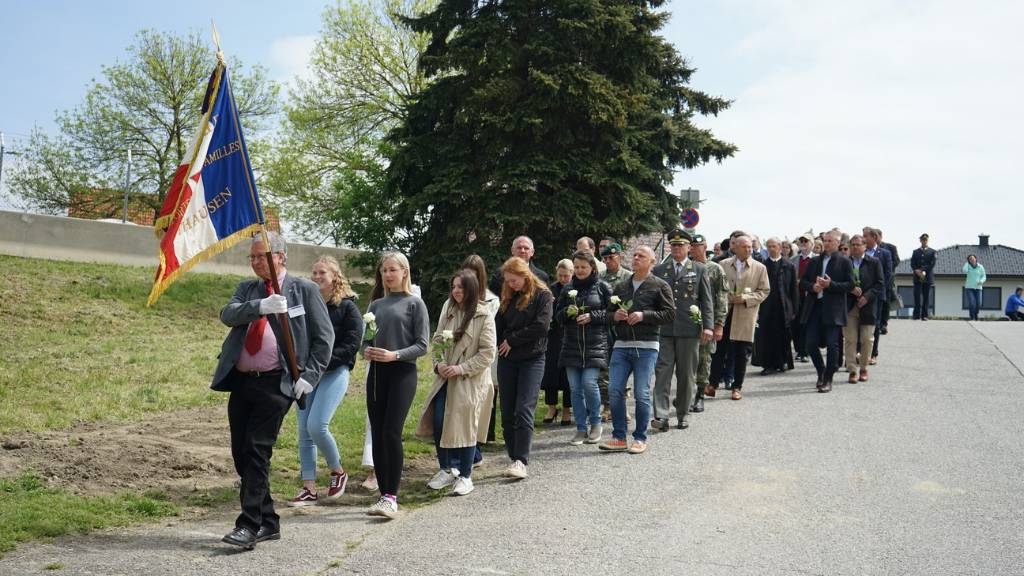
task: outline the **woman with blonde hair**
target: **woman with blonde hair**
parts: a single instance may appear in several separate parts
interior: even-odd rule
[[[434,371],[437,375],[417,427],[417,436],[432,439],[436,446],[439,469],[428,483],[428,487],[437,491],[454,484],[453,495],[466,495],[474,489],[471,477],[477,442],[479,418],[490,386],[489,367],[496,353],[494,318],[481,303],[479,282],[473,270],[464,268],[452,277],[450,294],[442,309],[433,340],[435,347]]]
[[[378,269],[378,284],[373,291],[381,296],[370,303],[368,312],[372,314],[375,330],[368,329],[363,354],[370,363],[367,378],[367,409],[371,423],[373,460],[381,498],[367,511],[371,515],[394,518],[398,510],[397,496],[404,462],[402,431],[415,394],[417,379],[416,359],[426,353],[429,334],[429,319],[424,301],[412,293],[409,262],[401,253],[387,253],[382,256]]]
[[[326,499],[331,500],[343,495],[349,478],[341,464],[340,452],[328,426],[348,389],[350,371],[354,366],[363,330],[362,318],[355,301],[357,296],[344,276],[336,259],[330,256],[320,256],[315,261],[312,270],[312,279],[319,287],[327,308],[335,334],[330,362],[318,385],[307,397],[305,407],[298,410],[297,416],[300,471],[303,487],[297,496],[286,503],[291,507],[315,505],[319,498],[316,488],[316,466],[318,450],[324,457],[331,472]]]
[[[534,415],[544,370],[548,331],[552,316],[553,297],[547,286],[532,273],[527,262],[516,256],[505,261],[501,269],[503,280],[499,310],[496,321],[499,360],[498,365],[499,396],[502,412],[502,424],[506,448],[511,463],[504,476],[518,479],[526,478],[534,426]]]

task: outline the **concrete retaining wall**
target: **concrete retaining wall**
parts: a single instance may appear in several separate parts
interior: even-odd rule
[[[158,246],[152,227],[6,211],[0,211],[0,254],[57,260],[108,263],[156,268],[158,264],[157,252]],[[334,256],[341,264],[344,273],[353,281],[367,281],[358,270],[347,266],[347,257],[358,251],[296,243],[288,243],[288,268],[298,275],[308,277],[313,262],[317,256],[325,254]],[[194,271],[251,276],[252,272],[247,259],[249,242],[241,242],[230,249],[198,265]]]

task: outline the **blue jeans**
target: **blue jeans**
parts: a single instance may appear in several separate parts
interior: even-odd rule
[[[324,373],[316,388],[306,397],[306,408],[297,411],[298,436],[301,476],[302,480],[316,480],[317,449],[323,454],[329,468],[333,470],[341,467],[340,454],[336,443],[329,429],[330,421],[341,402],[347,390],[349,382],[349,367],[343,366]]]
[[[982,289],[965,289],[968,303],[969,317],[972,320],[978,320],[979,309],[982,299]]]
[[[613,348],[610,363],[609,399],[612,416],[614,439],[625,440],[627,431],[626,412],[626,384],[631,373],[634,378],[635,418],[636,426],[633,434],[634,440],[646,442],[649,422],[651,414],[650,384],[659,350],[636,348]]]
[[[566,367],[565,370],[571,391],[573,412],[577,430],[586,432],[589,418],[589,424],[595,426],[601,424],[601,406],[600,391],[598,385],[599,368],[595,367],[589,368],[576,368]]]
[[[447,384],[444,384],[434,397],[433,402],[433,433],[440,469],[447,470],[458,468],[461,476],[467,478],[471,476],[474,457],[477,447],[475,443],[467,447],[453,448],[442,448],[440,444],[443,431],[447,391]]]

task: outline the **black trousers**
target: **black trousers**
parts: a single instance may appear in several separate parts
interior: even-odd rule
[[[824,325],[822,317],[822,305],[818,302],[814,302],[806,327],[806,344],[808,353],[815,368],[819,379],[831,381],[841,362],[840,355],[841,345],[842,327],[837,325]],[[826,346],[826,356],[823,360],[820,348]]]
[[[717,343],[716,352],[712,355],[709,377],[709,383],[717,389],[727,371],[727,361],[732,369],[732,389],[742,390],[747,364],[752,348],[752,342],[734,341],[729,339],[729,334],[731,329],[732,313],[730,312],[723,327],[724,333],[723,339]]]
[[[402,439],[402,433],[407,416],[415,396],[417,381],[416,365],[410,362],[396,361],[387,363],[370,362],[367,381],[367,409],[371,424],[372,450],[375,470],[381,495],[397,495],[399,488],[404,461],[404,451]]]
[[[282,422],[291,404],[291,399],[280,391],[281,371],[255,377],[235,372],[235,385],[231,391],[227,407],[231,438],[231,448],[235,469],[241,480],[239,494],[241,513],[236,520],[235,526],[247,528],[255,533],[263,526],[272,532],[279,531],[280,520],[274,509],[269,488],[269,470],[273,447],[277,439]]]
[[[498,364],[499,397],[502,413],[502,425],[507,454],[511,460],[518,460],[528,465],[534,430],[534,414],[536,407],[545,364],[545,356],[541,356],[532,359],[518,360],[499,358]]]
[[[929,314],[929,301],[931,293],[932,284],[921,280],[915,275],[913,283],[914,293],[914,298],[913,319],[927,318]]]

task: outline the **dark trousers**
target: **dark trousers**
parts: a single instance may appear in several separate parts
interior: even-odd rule
[[[440,444],[443,432],[448,383],[442,386],[433,399],[433,425],[435,446],[440,468],[446,470],[458,468],[461,476],[467,478],[471,476],[474,458],[477,448],[475,443],[467,447],[451,448],[442,448]]]
[[[882,329],[887,330],[888,322],[890,315],[890,304],[888,300],[882,302],[881,311],[881,315],[875,325],[880,325]],[[891,289],[895,290],[895,286]]]
[[[885,303],[881,300],[877,300],[874,304],[875,308],[875,318],[876,320],[874,328],[874,339],[871,354],[871,358],[876,358],[879,354],[879,342],[881,333],[882,323],[881,319],[883,316]]]
[[[528,463],[534,429],[534,414],[538,399],[540,386],[543,375],[545,362],[544,355],[536,358],[523,360],[512,360],[499,357],[498,364],[499,397],[502,413],[502,424],[506,450],[510,459]]]
[[[929,302],[932,284],[926,281],[923,281],[915,275],[913,283],[914,291],[914,300],[913,319],[927,318],[929,314]]]
[[[840,363],[840,347],[842,326],[823,324],[821,303],[816,301],[813,305],[806,327],[806,344],[810,358],[816,370],[819,380],[826,380],[830,382]],[[823,361],[820,349],[823,344],[827,348],[826,357]]]
[[[231,438],[231,450],[236,472],[241,480],[239,494],[241,513],[236,520],[235,526],[247,528],[255,534],[262,526],[273,532],[278,531],[280,523],[272,502],[269,485],[269,472],[272,453],[282,422],[292,401],[280,391],[281,375],[279,371],[257,377],[235,373],[236,383],[230,394],[227,408]]]
[[[723,339],[717,343],[716,352],[712,355],[709,378],[709,383],[716,389],[724,378],[731,379],[731,387],[738,390],[742,389],[748,360],[752,350],[752,342],[734,341],[730,340],[729,336],[731,328],[732,316],[730,311],[723,328],[724,332]]]
[[[375,472],[381,494],[397,495],[404,463],[402,436],[403,427],[414,398],[416,389],[416,365],[409,362],[396,361],[388,363],[371,362],[367,380],[367,409],[371,424],[372,448]]]

